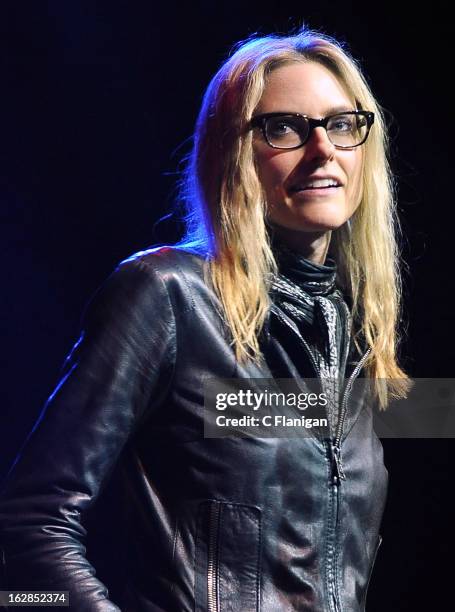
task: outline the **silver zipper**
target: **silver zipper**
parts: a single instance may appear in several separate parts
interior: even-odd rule
[[[220,504],[214,501],[210,508],[209,529],[208,556],[207,581],[207,604],[208,612],[218,612],[219,608],[218,601],[218,538],[220,515]]]
[[[336,530],[338,523],[338,514],[339,494],[338,487],[340,483],[340,472],[341,466],[339,463],[339,455],[335,453],[335,448],[332,440],[328,440],[327,445],[329,451],[330,465],[332,466],[331,483],[333,486],[328,487],[332,505],[332,511],[330,517],[331,524],[333,528],[333,534],[331,537],[331,545],[329,549],[330,552],[327,557],[327,581],[328,591],[330,595],[330,599],[329,606],[332,612],[341,612],[336,593],[336,584],[337,580],[336,571],[336,561],[337,557],[336,544]]]
[[[339,447],[335,445],[335,440],[331,440],[328,444],[329,451],[330,455],[330,459],[332,468],[331,479],[333,485],[339,485],[341,480],[346,480],[346,477],[343,468],[341,460],[341,456]]]
[[[338,430],[337,435],[335,439],[335,446],[339,447],[340,442],[342,434],[343,426],[345,418],[346,412],[347,401],[352,388],[353,383],[363,365],[366,360],[372,349],[369,348],[358,363],[355,368],[350,377],[346,386],[343,399],[340,413],[340,417],[338,425]]]
[[[343,469],[340,450],[340,445],[343,428],[347,410],[347,404],[354,380],[358,375],[372,348],[369,348],[358,363],[352,373],[345,388],[342,400],[336,435],[334,439],[328,442],[330,461],[332,467],[331,482],[333,486],[331,493],[332,499],[335,509],[333,516],[334,529],[335,534],[338,522],[338,514],[339,492],[338,488],[341,484],[341,480],[347,480]],[[331,554],[328,560],[329,565],[328,572],[328,587],[331,597],[331,606],[334,612],[341,612],[341,608],[336,595],[336,564],[337,554],[334,538]]]
[[[332,600],[335,612],[340,612],[340,609],[338,605],[338,601],[337,600],[334,592],[332,590]]]
[[[339,484],[340,480],[346,480],[342,465],[340,449],[340,445],[343,428],[347,410],[347,403],[352,387],[354,381],[371,351],[371,346],[363,356],[356,366],[351,375],[345,388],[342,400],[335,438],[330,445],[332,464],[332,476],[335,484]],[[274,312],[283,323],[296,334],[303,344],[316,372],[318,378],[321,379],[321,372],[307,342],[300,333],[296,333],[296,331],[281,314],[277,308]]]
[[[340,484],[340,480],[345,480],[346,478],[343,470],[340,446],[344,423],[347,411],[347,402],[352,389],[353,382],[358,375],[363,365],[371,351],[370,347],[363,356],[356,366],[349,379],[344,392],[341,406],[336,435],[331,445],[332,467],[333,484]]]

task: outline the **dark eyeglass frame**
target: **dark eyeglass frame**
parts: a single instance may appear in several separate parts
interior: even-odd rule
[[[345,149],[351,149],[361,145],[365,142],[369,134],[370,129],[374,122],[374,113],[370,111],[360,110],[349,111],[339,112],[320,119],[315,119],[303,114],[297,113],[274,112],[261,114],[252,118],[250,122],[250,129],[257,128],[261,128],[265,140],[269,146],[276,149],[291,150],[299,148],[305,145],[309,139],[313,130],[317,127],[324,127],[328,137],[331,142],[330,136],[327,128],[329,121],[335,117],[349,115],[365,116],[367,128],[365,136],[361,142],[357,144],[348,146],[344,146],[333,143],[336,148]],[[268,139],[266,127],[267,120],[273,117],[289,117],[302,119],[308,123],[308,132],[305,139],[299,144],[291,147],[283,147],[272,144]]]

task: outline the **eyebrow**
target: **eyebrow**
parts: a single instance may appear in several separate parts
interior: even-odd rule
[[[359,110],[348,105],[338,105],[340,106],[336,106],[328,108],[323,116],[329,116],[333,114],[336,114],[344,112],[348,112],[357,110]],[[295,111],[282,111],[282,114],[294,114],[297,112]],[[274,111],[276,112],[280,112],[281,114],[281,111]],[[300,114],[306,114],[304,113],[297,113]]]
[[[331,107],[326,110],[325,116],[342,112],[346,112],[356,110],[358,110],[347,105],[341,105],[339,106]]]

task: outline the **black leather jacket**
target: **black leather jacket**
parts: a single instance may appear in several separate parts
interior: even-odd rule
[[[1,535],[8,589],[70,590],[70,608],[76,611],[178,612],[257,611],[355,612],[364,610],[367,586],[380,540],[379,529],[386,497],[387,479],[381,443],[373,431],[371,411],[348,398],[340,449],[346,480],[337,479],[333,444],[313,436],[302,438],[204,438],[202,424],[203,378],[316,376],[289,322],[272,311],[263,341],[267,367],[238,365],[217,309],[217,299],[202,279],[202,257],[178,248],[164,247],[140,253],[122,263],[100,288],[85,313],[83,334],[65,362],[63,379],[50,398],[6,483],[0,504]],[[128,578],[123,601],[114,604],[85,556],[83,518],[114,468],[120,464],[124,480],[128,536]],[[363,358],[350,371],[352,379],[360,373]]]

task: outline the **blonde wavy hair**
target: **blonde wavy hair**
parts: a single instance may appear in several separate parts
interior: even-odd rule
[[[363,182],[363,197],[351,220],[332,232],[330,251],[337,261],[339,284],[351,299],[354,332],[352,338],[360,351],[358,339],[361,335],[371,351],[365,363],[367,376],[373,379],[373,386],[380,408],[386,408],[390,398],[405,397],[411,382],[397,362],[398,326],[402,290],[397,233],[399,227],[396,211],[394,182],[388,159],[388,140],[383,113],[357,63],[342,43],[327,35],[304,26],[297,33],[285,36],[280,35],[254,36],[238,44],[211,81],[206,91],[196,125],[193,148],[188,160],[182,183],[181,199],[185,206],[186,234],[179,243],[206,254],[205,275],[219,298],[224,319],[232,335],[232,344],[239,362],[262,359],[258,338],[269,311],[270,280],[277,271],[266,223],[267,205],[255,166],[252,133],[248,127],[272,71],[286,64],[297,62],[318,62],[331,71],[360,108],[375,112],[375,121],[364,147]]]

